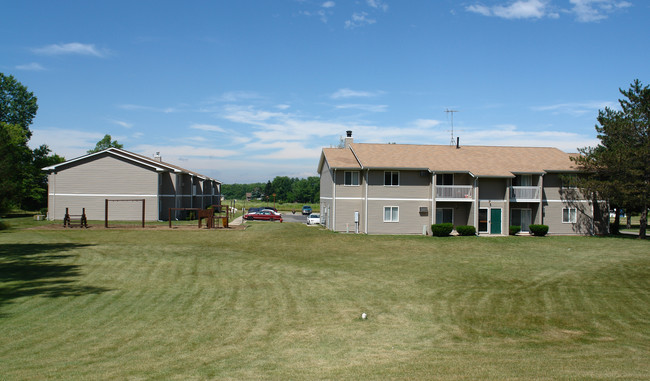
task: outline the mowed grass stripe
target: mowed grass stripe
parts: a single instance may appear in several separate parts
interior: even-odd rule
[[[300,225],[257,223],[245,231],[118,231],[17,231],[0,235],[0,264],[8,270],[17,259],[57,269],[56,265],[73,266],[74,272],[55,272],[32,281],[18,275],[0,278],[2,288],[13,285],[0,302],[0,370],[6,379],[120,379],[129,378],[198,379],[356,379],[360,378],[523,379],[637,378],[648,373],[649,289],[648,243],[632,240],[567,237],[449,238],[342,235]],[[30,254],[9,254],[3,247],[19,248],[29,246]],[[369,320],[360,320],[361,311],[369,313]]]

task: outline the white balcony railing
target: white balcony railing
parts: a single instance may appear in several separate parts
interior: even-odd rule
[[[436,188],[436,199],[443,199],[466,200],[473,200],[473,187],[470,185],[437,185]]]
[[[540,187],[532,186],[513,186],[511,189],[511,200],[514,201],[529,200],[533,200],[537,201],[540,200]]]

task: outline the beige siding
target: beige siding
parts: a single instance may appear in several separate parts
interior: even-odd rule
[[[343,198],[347,197],[358,198],[363,197],[365,188],[363,176],[363,172],[359,171],[359,186],[348,186],[344,185],[344,172],[347,171],[340,170],[335,171],[336,183],[336,190],[335,190],[337,198]]]
[[[368,230],[369,234],[422,234],[423,228],[430,233],[431,218],[429,214],[420,214],[419,207],[428,205],[420,201],[368,201],[368,220],[369,226]],[[399,222],[384,222],[384,207],[395,206],[399,207]]]
[[[544,199],[549,200],[578,200],[583,199],[581,192],[576,188],[562,187],[562,179],[561,174],[552,173],[544,176],[543,183],[543,195]]]
[[[90,220],[104,220],[104,199],[146,199],[146,219],[155,221],[158,217],[157,193],[158,189],[158,174],[155,170],[142,166],[111,156],[105,155],[94,160],[80,161],[68,167],[64,167],[57,172],[49,175],[49,196],[50,206],[49,219],[61,220],[65,214],[65,207],[69,208],[71,214],[81,214],[81,208],[86,208],[86,214]],[[129,210],[115,216],[119,218],[134,219],[141,219],[141,208],[136,216],[132,216],[130,209],[125,206]]]
[[[399,186],[388,186],[384,185],[384,170],[369,170],[368,189],[368,198],[395,199],[406,199],[410,198],[423,199],[431,199],[431,188],[430,183],[431,177],[428,171],[425,176],[421,176],[419,171],[399,171]]]
[[[454,226],[465,225],[474,225],[473,207],[473,203],[467,202],[436,202],[436,209],[453,209],[453,216]],[[436,223],[440,223],[440,221],[436,221]]]
[[[362,233],[364,224],[362,210],[362,200],[341,200],[337,199],[335,203],[336,213],[334,217],[336,226],[334,230],[343,232],[348,231],[352,233],[355,229],[354,212],[359,211],[359,232]]]
[[[479,192],[479,200],[505,200],[507,191],[507,179],[491,178],[480,178],[478,182]]]
[[[544,216],[544,224],[549,226],[549,234],[572,235],[572,234],[583,235],[593,234],[592,209],[591,203],[584,201],[578,202],[550,202],[544,206],[545,211]],[[575,208],[577,212],[577,216],[576,223],[563,223],[563,208]]]

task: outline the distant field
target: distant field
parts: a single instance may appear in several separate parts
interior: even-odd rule
[[[650,242],[635,239],[578,237],[505,237],[501,238],[343,235],[299,224],[256,222],[244,230],[56,230],[24,229],[36,223],[18,219],[12,224],[21,228],[0,232],[0,380],[138,379],[496,379],[650,379]],[[368,320],[359,319],[362,312],[368,313]]]

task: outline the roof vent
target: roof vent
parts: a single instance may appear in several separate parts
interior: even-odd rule
[[[459,137],[457,137],[456,140],[456,149],[459,149],[460,147],[459,141]]]
[[[153,158],[155,161],[162,162],[162,159],[160,155],[160,152],[156,152]]]

